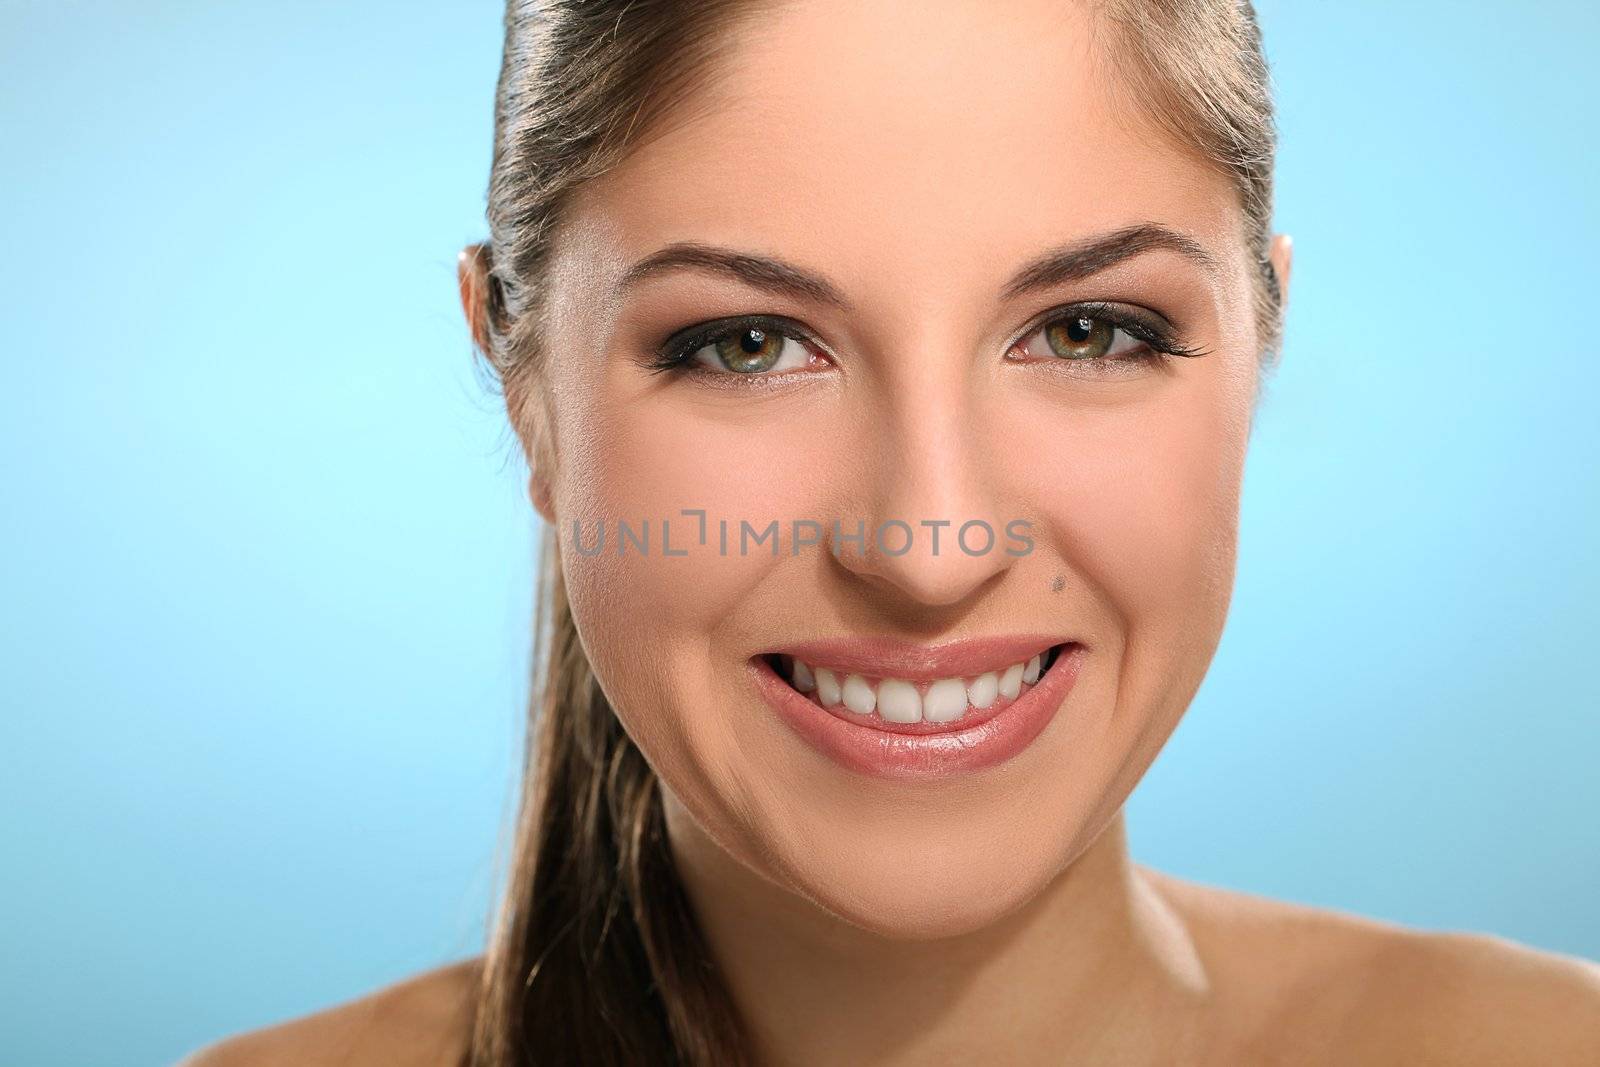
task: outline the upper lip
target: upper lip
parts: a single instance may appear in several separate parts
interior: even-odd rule
[[[972,677],[1024,662],[1072,639],[1058,635],[1030,633],[987,636],[956,640],[929,646],[890,636],[862,636],[814,639],[770,649],[768,653],[793,656],[814,668],[819,667],[838,672],[921,681],[958,677]]]

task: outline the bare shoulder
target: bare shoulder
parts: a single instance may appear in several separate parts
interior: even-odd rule
[[[1189,882],[1141,867],[1140,872],[1186,921],[1223,1002],[1238,1022],[1238,1043],[1256,1062],[1475,1065],[1533,1063],[1555,1067],[1600,1065],[1600,964],[1573,956],[1543,951],[1490,934],[1424,931],[1333,909],[1310,906]]]
[[[482,960],[472,959],[418,974],[351,1001],[277,1025],[237,1035],[203,1049],[182,1061],[177,1067],[287,1067],[291,1065],[339,1064],[343,1067],[449,1065],[458,1062],[465,1052]]]
[[[1363,1025],[1354,1031],[1359,1050],[1406,1045],[1424,1062],[1483,1065],[1527,1062],[1560,1067],[1600,1064],[1600,964],[1577,957],[1540,950],[1493,935],[1476,933],[1401,931],[1374,947],[1364,974]]]

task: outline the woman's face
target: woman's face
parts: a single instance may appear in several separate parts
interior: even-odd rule
[[[752,870],[855,924],[900,937],[973,930],[1024,903],[1095,839],[1163,745],[1202,680],[1222,630],[1233,578],[1238,500],[1257,375],[1249,264],[1236,195],[1227,178],[1168,144],[1107,92],[1117,66],[1078,5],[954,3],[925,6],[815,0],[785,5],[738,32],[713,81],[608,175],[581,188],[555,241],[543,389],[553,461],[535,471],[535,493],[559,540],[568,593],[588,659],[618,715],[692,825]],[[696,340],[687,369],[650,370],[665,341],[702,323],[761,315],[767,332]],[[1006,667],[1064,645],[1030,705],[1025,682],[1008,712]],[[771,655],[808,643],[812,689],[774,677]],[[1200,357],[1144,358],[1146,340],[1162,332]],[[718,250],[643,269],[634,266],[680,243]],[[648,550],[617,544],[620,523],[649,528]],[[979,637],[961,659],[917,652]],[[865,524],[868,551],[832,535],[835,519],[847,535]],[[779,547],[752,539],[776,520]],[[1054,269],[1027,269],[1066,249]]]

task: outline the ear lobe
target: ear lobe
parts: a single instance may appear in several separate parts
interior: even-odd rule
[[[489,351],[487,315],[489,284],[488,248],[484,243],[467,245],[458,255],[458,283],[460,300],[475,345],[486,355]]]
[[[549,481],[536,470],[530,474],[528,489],[530,501],[538,514],[547,522],[554,525],[556,520],[551,495]]]
[[[1270,248],[1269,255],[1279,286],[1281,306],[1288,307],[1289,291],[1293,252],[1293,238],[1286,234],[1277,234],[1273,240]]]

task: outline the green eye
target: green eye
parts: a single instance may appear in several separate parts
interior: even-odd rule
[[[1071,359],[1101,359],[1110,352],[1115,341],[1117,330],[1113,324],[1103,319],[1079,315],[1075,315],[1046,324],[1043,331],[1050,350],[1055,356]]]
[[[782,355],[787,338],[782,334],[756,327],[751,327],[740,330],[714,342],[713,347],[720,362],[731,371],[742,373],[760,373],[771,369]]]
[[[720,378],[727,384],[740,379],[779,379],[797,372],[820,369],[829,365],[803,327],[777,316],[743,316],[711,321],[683,331],[662,343],[646,365],[654,373],[677,373]]]

